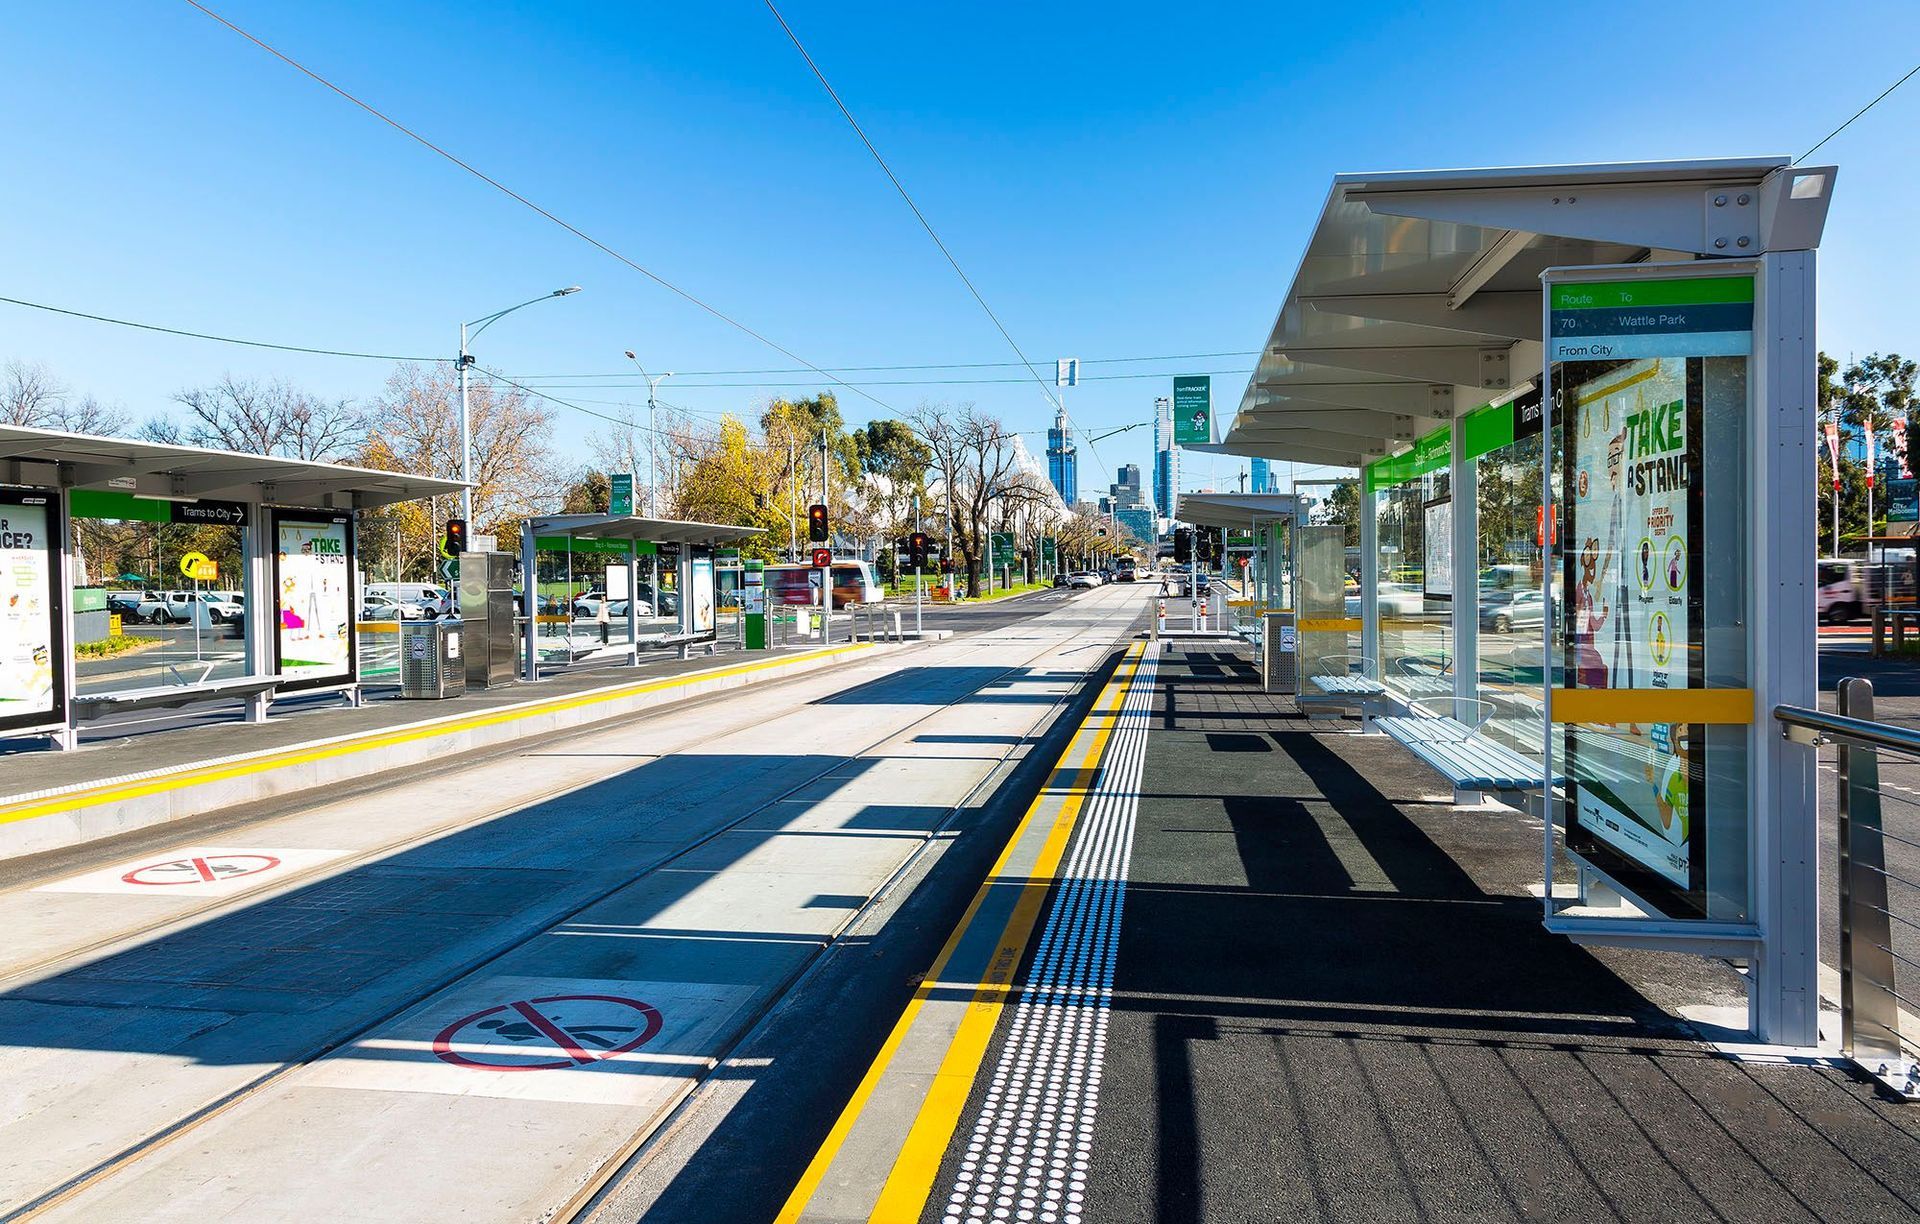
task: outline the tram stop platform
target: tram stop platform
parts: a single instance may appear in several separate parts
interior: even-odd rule
[[[1712,1017],[1746,1014],[1742,980],[1727,964],[1691,957],[1579,946],[1541,927],[1539,821],[1501,806],[1455,807],[1449,785],[1390,739],[1300,715],[1291,699],[1261,694],[1246,649],[1226,643],[1135,643],[1073,740],[993,873],[839,1116],[788,1199],[782,1220],[1184,1221],[1462,1219],[1897,1219],[1920,1210],[1920,1115],[1835,1060],[1738,1052]]]
[[[159,728],[101,725],[73,752],[38,750],[43,741],[6,741],[0,768],[0,862],[196,820],[202,831],[250,819],[248,805],[313,788],[359,784],[376,775],[445,764],[449,758],[544,736],[666,704],[691,700],[830,666],[876,647],[873,643],[801,644],[776,649],[680,659],[664,653],[637,666],[583,668],[437,700],[401,700],[391,688],[351,707],[338,697],[306,698],[274,707],[273,717],[262,723],[243,723],[233,711],[213,711],[165,721]]]

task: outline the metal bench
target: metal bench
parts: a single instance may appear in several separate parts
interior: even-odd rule
[[[1348,654],[1323,660],[1319,671],[1307,679],[1326,698],[1339,705],[1358,705],[1363,719],[1363,734],[1375,731],[1380,711],[1385,707],[1388,691],[1385,685],[1371,674],[1377,670],[1373,660],[1365,656]]]
[[[283,680],[278,675],[160,686],[138,689],[82,694],[73,697],[73,704],[81,718],[95,717],[112,712],[157,708],[175,708],[206,701],[243,698],[276,689]]]
[[[1490,702],[1469,698],[1421,698],[1409,702],[1409,715],[1377,719],[1377,727],[1451,782],[1457,803],[1477,803],[1489,792],[1519,806],[1526,795],[1542,789],[1542,764],[1478,732],[1493,710]],[[1454,716],[1472,707],[1474,721],[1470,724]],[[1431,708],[1448,702],[1448,714]]]

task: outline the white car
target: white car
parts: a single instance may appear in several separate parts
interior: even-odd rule
[[[367,622],[393,622],[425,619],[431,614],[423,604],[402,603],[386,598],[369,598],[362,605],[358,619]]]
[[[1066,576],[1066,584],[1069,588],[1092,589],[1102,585],[1102,579],[1096,574],[1089,572],[1077,572]]]

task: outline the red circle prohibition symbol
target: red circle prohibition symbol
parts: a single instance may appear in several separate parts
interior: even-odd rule
[[[636,1049],[657,1035],[663,1025],[660,1012],[648,1003],[620,996],[582,994],[546,996],[497,1005],[466,1016],[446,1026],[432,1042],[435,1055],[448,1064],[469,1069],[509,1072],[565,1069],[604,1061]],[[565,1053],[563,1058],[525,1062],[488,1062],[485,1056],[455,1050],[454,1037],[470,1025],[491,1031],[493,1038],[514,1041],[542,1040]],[[599,1003],[630,1011],[635,1024],[578,1024],[543,1014],[541,1008],[560,1003]],[[500,1054],[511,1058],[518,1052],[501,1048]],[[606,1019],[621,1018],[617,1011]]]
[[[280,865],[281,860],[274,856],[262,854],[231,854],[208,856],[196,856],[148,864],[128,872],[121,878],[124,883],[151,886],[162,886],[215,883],[268,871]]]

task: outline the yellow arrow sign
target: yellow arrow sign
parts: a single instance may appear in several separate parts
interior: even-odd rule
[[[190,579],[210,581],[218,579],[217,563],[198,551],[184,554],[180,561],[181,572]]]

